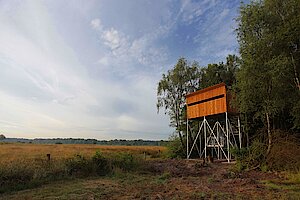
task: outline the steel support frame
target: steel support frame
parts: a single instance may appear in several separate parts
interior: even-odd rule
[[[199,126],[198,130],[192,130],[189,124],[189,119],[187,119],[187,124],[186,147],[186,151],[187,159],[189,159],[194,149],[196,144],[199,138],[199,144],[200,152],[199,157],[202,158],[204,153],[204,158],[206,158],[208,149],[211,148],[212,152],[214,151],[217,156],[217,159],[221,159],[223,156],[229,163],[231,160],[231,156],[230,149],[234,147],[237,148],[242,148],[242,138],[240,120],[238,116],[237,123],[238,143],[235,137],[236,137],[234,133],[233,128],[228,117],[228,113],[226,112],[224,117],[225,119],[225,125],[223,127],[220,122],[221,121],[215,120],[212,127],[205,116],[202,121],[196,120],[199,121]],[[202,138],[204,141],[204,146],[202,150],[201,146],[201,142]],[[196,137],[190,137],[192,133]],[[190,141],[191,138],[193,138],[193,141]],[[226,141],[222,140],[223,137]],[[209,144],[211,140],[212,144]]]

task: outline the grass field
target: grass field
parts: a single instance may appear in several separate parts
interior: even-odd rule
[[[300,182],[291,182],[273,173],[251,172],[235,173],[231,171],[233,164],[216,163],[203,167],[199,167],[199,161],[171,160],[149,160],[148,163],[154,170],[147,173],[138,173],[134,172],[122,173],[118,173],[112,176],[98,177],[76,178],[69,180],[60,180],[34,188],[21,191],[0,194],[0,200],[11,199],[15,200],[22,199],[34,200],[45,199],[58,199],[62,200],[75,199],[73,200],[110,199],[116,200],[123,199],[164,200],[175,199],[173,200],[190,199],[194,200],[203,199],[262,199],[271,200],[276,199],[283,200],[287,199],[296,200],[300,198]]]
[[[105,154],[124,152],[130,153],[136,155],[143,155],[144,153],[149,156],[157,157],[166,150],[166,147],[160,146],[108,146],[85,144],[30,144],[14,143],[8,144],[0,143],[0,163],[7,162],[12,162],[16,160],[30,160],[30,161],[43,159],[47,160],[47,154],[51,154],[51,158],[55,160],[66,159],[78,154],[83,155],[89,157],[95,154],[96,151],[99,151]]]
[[[51,145],[41,144],[22,144],[18,143],[6,144],[2,143],[0,146],[0,193],[2,193],[36,187],[54,181],[80,177],[103,176],[111,175],[118,171],[133,171],[138,169],[145,160],[161,157],[167,149],[165,147],[153,146],[113,146],[91,145],[80,144],[76,145],[70,144],[55,144]],[[51,160],[48,159],[47,154],[50,154]]]
[[[88,145],[47,145],[25,144],[0,144],[0,200],[9,199],[160,199],[269,199],[300,199],[300,173],[294,174],[254,171],[236,171],[234,163],[215,163],[203,164],[202,160],[168,159],[164,157],[166,147],[138,146],[110,146]],[[46,156],[49,152],[53,159],[49,163]],[[146,152],[147,159],[145,159],[144,152]]]

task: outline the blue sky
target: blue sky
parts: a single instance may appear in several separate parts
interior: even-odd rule
[[[238,15],[239,1],[209,0],[198,1],[186,0],[179,1],[163,0],[88,0],[52,0],[45,1],[31,0],[1,0],[0,6],[0,132],[9,137],[24,137],[29,138],[44,137],[48,138],[63,137],[107,139],[166,139],[173,131],[169,126],[169,118],[162,113],[157,114],[156,105],[156,88],[162,74],[173,67],[179,57],[186,57],[189,61],[197,60],[202,67],[210,63],[223,61],[228,54],[238,53],[238,47],[234,30],[236,26],[234,19]]]

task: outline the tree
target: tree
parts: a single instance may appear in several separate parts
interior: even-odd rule
[[[208,66],[200,68],[197,62],[194,61],[192,64],[188,64],[187,60],[184,58],[180,58],[174,68],[168,71],[167,74],[163,74],[161,79],[158,84],[157,93],[157,106],[158,112],[160,108],[165,108],[165,114],[168,114],[170,118],[170,126],[175,127],[183,148],[185,146],[183,139],[186,129],[186,113],[185,96],[189,93],[223,82],[227,84],[227,86],[232,86],[236,81],[236,74],[240,64],[240,60],[237,56],[233,55],[228,55],[225,65],[223,62],[216,64],[208,64]],[[193,124],[191,123],[191,128],[193,128]]]
[[[0,140],[6,139],[6,137],[2,134],[0,134]]]
[[[199,71],[199,67],[197,62],[193,62],[192,64],[188,64],[187,60],[184,58],[180,58],[174,68],[168,71],[167,74],[163,74],[161,79],[158,84],[157,93],[157,105],[158,113],[161,108],[165,108],[165,114],[168,114],[170,118],[170,126],[175,127],[177,133],[180,139],[183,148],[185,146],[183,138],[185,127],[186,118],[185,109],[185,95],[192,92],[196,91],[199,87],[199,77],[200,79]]]
[[[228,55],[226,58],[226,63],[221,62],[218,64],[208,64],[208,66],[201,69],[200,88],[201,89],[217,84],[224,82],[229,87],[235,84],[236,80],[236,74],[239,68],[240,64],[240,59],[235,55]]]
[[[266,0],[264,1],[254,1],[247,5],[242,5],[238,21],[239,25],[237,30],[240,47],[240,52],[242,60],[241,68],[237,77],[237,86],[240,92],[238,96],[240,108],[240,111],[246,115],[246,119],[252,119],[253,124],[261,124],[267,129],[268,143],[267,153],[269,153],[272,145],[272,131],[277,128],[284,129],[290,129],[293,127],[300,127],[300,112],[296,112],[300,109],[300,87],[299,82],[300,60],[300,53],[299,49],[300,41],[299,35],[300,29],[300,5],[299,0],[288,0],[284,1],[278,0]]]

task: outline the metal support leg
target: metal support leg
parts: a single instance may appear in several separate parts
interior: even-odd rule
[[[220,136],[219,129],[219,125],[218,123],[216,127],[217,135],[217,139],[220,144]],[[220,158],[220,145],[218,145],[218,150],[217,155],[219,161]]]
[[[242,139],[241,130],[240,123],[240,119],[238,116],[238,125],[239,139],[239,144],[240,150],[242,147]]]
[[[200,152],[200,157],[199,158],[203,157],[202,156],[202,150],[201,137],[201,126],[199,121],[199,147],[201,154]]]
[[[204,145],[205,150],[204,148],[205,155],[204,153],[205,159],[207,156],[207,132],[206,125],[207,127],[206,123],[207,123],[205,116],[204,117],[204,139],[205,147]]]
[[[187,134],[186,138],[187,138],[186,142],[186,146],[187,150],[186,148],[187,159],[189,159],[189,134],[188,130],[189,131],[188,126],[188,122],[189,122],[187,117],[187,133],[185,134]]]
[[[226,124],[226,129],[227,143],[227,158],[229,163],[230,161],[230,151],[229,138],[230,140],[229,134],[228,119],[228,115],[226,111],[225,115],[226,115],[225,119],[226,117],[225,122],[226,120],[225,126]]]

